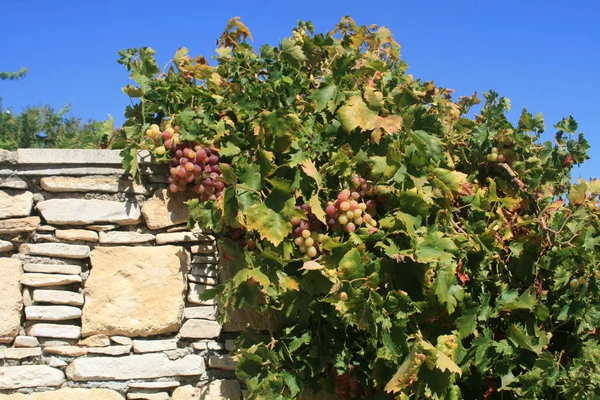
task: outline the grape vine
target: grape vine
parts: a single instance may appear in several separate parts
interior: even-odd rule
[[[454,99],[451,90],[411,76],[390,31],[386,27],[360,26],[347,16],[329,33],[315,33],[311,23],[302,22],[279,45],[250,46],[251,31],[237,18],[231,19],[219,40],[213,64],[201,56],[193,58],[181,47],[166,68],[160,71],[151,48],[121,50],[119,59],[136,83],[123,89],[135,101],[126,111],[127,120],[120,132],[129,145],[122,153],[126,169],[139,176],[136,153],[141,149],[151,150],[157,160],[169,164],[170,192],[190,192],[190,218],[216,234],[231,277],[204,294],[217,299],[224,323],[232,311],[250,308],[266,321],[245,331],[236,342],[237,376],[245,381],[252,399],[297,399],[306,391],[323,390],[342,399],[530,399],[553,398],[590,399],[600,390],[600,262],[596,255],[600,249],[599,180],[571,182],[572,168],[588,159],[588,144],[570,115],[555,124],[553,141],[540,140],[546,126],[542,115],[523,110],[517,122],[509,121],[510,100],[493,91]]]

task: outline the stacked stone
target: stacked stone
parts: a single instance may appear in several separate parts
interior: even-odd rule
[[[188,211],[181,195],[170,195],[163,188],[164,172],[157,166],[142,162],[145,183],[136,183],[122,176],[118,151],[27,149],[13,153],[0,151],[0,399],[79,399],[88,397],[102,399],[241,399],[241,388],[234,375],[235,363],[229,355],[235,333],[246,325],[242,322],[225,334],[216,320],[218,311],[214,302],[200,299],[201,293],[219,282],[220,265],[215,238],[198,228],[187,229]]]

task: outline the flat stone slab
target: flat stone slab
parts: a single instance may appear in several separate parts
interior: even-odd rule
[[[195,376],[202,375],[205,371],[204,357],[197,355],[189,355],[176,360],[170,360],[165,354],[159,353],[135,355],[120,357],[87,357],[75,359],[66,369],[67,378],[74,381],[85,381],[96,380],[100,381],[113,380],[144,379],[177,376]]]
[[[23,269],[25,272],[42,273],[53,274],[51,273],[63,274],[78,275],[83,271],[79,265],[52,264],[39,264],[27,263],[23,265]]]
[[[119,179],[115,177],[45,177],[40,179],[40,183],[43,189],[50,192],[86,192],[120,193],[118,192],[137,194],[148,194],[149,192],[144,186],[129,180]]]
[[[21,360],[22,359],[41,356],[42,352],[40,346],[35,348],[9,348],[0,350],[0,358]]]
[[[33,204],[33,194],[28,191],[15,191],[7,189],[0,191],[0,219],[29,216],[31,212]]]
[[[36,347],[40,346],[39,340],[35,337],[29,336],[17,336],[14,341],[14,346],[17,347],[23,347],[27,348]]]
[[[81,347],[77,346],[49,346],[43,348],[43,353],[46,354],[63,356],[68,357],[78,357],[86,355],[88,351],[88,348]]]
[[[36,392],[26,395],[17,393],[9,395],[5,398],[4,395],[0,395],[0,399],[13,400],[123,400],[124,398],[116,391],[110,389],[100,388],[94,388],[90,389],[86,388],[70,388],[66,387],[57,390],[41,392]],[[63,364],[60,360],[56,359],[59,365]]]
[[[187,274],[188,281],[201,284],[210,285],[214,285],[218,284],[218,279],[201,275]]]
[[[45,220],[50,224],[63,225],[67,224],[72,225],[85,225],[99,223],[115,223],[121,225],[127,225],[138,224],[141,220],[141,213],[138,205],[134,202],[120,202],[105,200],[57,199],[43,201],[38,203],[36,207],[41,213]]]
[[[103,355],[118,356],[122,355],[129,354],[131,350],[131,345],[118,345],[120,346],[97,347],[92,347],[88,348],[88,354],[98,354]]]
[[[39,306],[31,306],[25,307],[25,315],[27,320],[57,321],[76,319],[80,318],[82,313],[80,308],[69,306]]]
[[[22,285],[34,287],[59,286],[73,284],[82,282],[82,278],[78,275],[53,274],[33,273],[25,273],[19,278]]]
[[[218,278],[219,274],[217,270],[213,268],[209,267],[205,267],[193,266],[190,270],[190,275],[209,277],[214,278]]]
[[[19,281],[22,274],[22,265],[20,260],[9,258],[0,258],[0,343],[11,343],[16,336],[19,335],[20,327],[21,313],[23,306],[23,298],[21,292]]]
[[[214,286],[207,286],[207,285],[190,282],[189,287],[187,299],[190,303],[194,304],[203,305],[215,305],[215,299],[206,300],[202,300],[200,296],[206,290]]]
[[[106,335],[95,335],[88,337],[78,343],[79,346],[94,347],[105,347],[110,346],[110,340],[108,336]],[[129,346],[132,343],[128,343]]]
[[[90,247],[85,245],[78,245],[59,243],[37,243],[35,244],[24,244],[19,247],[19,252],[23,254],[32,255],[38,255],[52,257],[58,257],[76,259],[83,259],[88,257],[90,251]]]
[[[41,221],[39,217],[33,216],[34,217],[19,218],[0,220],[0,234],[10,234],[30,232],[34,231],[40,224]]]
[[[168,389],[175,388],[180,386],[180,382],[176,381],[161,381],[157,382],[132,382],[128,384],[128,387],[142,389]]]
[[[127,393],[127,400],[169,400],[170,398],[168,393],[164,392],[155,393],[151,393],[139,392],[141,393],[134,392],[131,392]]]
[[[166,340],[133,340],[133,347],[134,353],[144,353],[159,352],[169,350],[173,350],[177,349],[177,339],[168,339]]]
[[[214,321],[199,319],[190,319],[185,322],[180,331],[180,336],[184,338],[205,339],[216,338],[220,335],[221,331],[221,326],[218,322]]]
[[[28,186],[26,182],[18,178],[7,178],[3,179],[0,179],[0,188],[19,189],[28,189]]]
[[[26,387],[49,387],[62,385],[65,381],[65,377],[62,371],[48,366],[40,365],[26,365],[24,366],[10,366],[0,367],[0,390],[16,389]]]
[[[72,339],[78,339],[81,335],[81,329],[79,326],[44,323],[38,323],[29,326],[25,328],[27,335],[32,336],[40,337]]]
[[[171,194],[166,189],[162,189],[155,192],[154,196],[146,201],[142,208],[142,213],[147,226],[151,229],[156,230],[187,222],[189,218],[189,207],[184,203],[188,198],[185,193]]]
[[[173,393],[172,400],[238,400],[243,397],[240,385],[237,380],[215,380],[199,388],[188,385],[177,388]]]
[[[189,307],[184,309],[184,318],[189,319],[201,319],[214,320],[218,317],[219,313],[217,307],[213,306],[199,306],[197,307]]]
[[[214,242],[215,237],[211,235],[186,231],[186,232],[160,233],[156,235],[156,243],[160,245],[162,244],[177,243],[202,242]]]
[[[156,335],[176,332],[180,329],[184,305],[185,281],[185,270],[189,260],[189,255],[185,249],[175,246],[145,247],[119,247],[97,247],[90,254],[91,267],[90,274],[85,284],[85,302],[82,318],[83,335],[104,334],[111,336],[118,335],[131,337]]]
[[[13,250],[14,248],[14,244],[13,246],[12,242],[4,240],[0,240],[0,252],[8,252]]]
[[[194,254],[210,254],[214,255],[217,251],[217,246],[216,246],[212,244],[202,243],[203,244],[192,245],[190,248],[191,253]]]
[[[231,355],[211,355],[208,362],[209,368],[221,369],[222,370],[235,371],[237,363]]]
[[[122,161],[120,154],[121,150],[91,149],[31,149],[23,148],[16,151],[18,164],[57,164],[66,165],[70,164],[105,165],[109,164],[121,165]],[[138,154],[138,160],[142,163],[147,163],[151,161],[151,154],[147,151],[140,151]]]
[[[109,232],[100,232],[100,244],[135,244],[153,242],[155,239],[155,235],[151,234],[147,234],[134,232],[113,231]]]
[[[77,241],[98,242],[98,233],[94,231],[82,229],[71,229],[67,230],[56,230],[55,235],[57,239],[69,241]]]
[[[69,291],[59,290],[50,290],[38,289],[33,291],[33,301],[38,303],[62,304],[67,305],[80,306],[84,304],[84,298],[83,294],[78,293]]]

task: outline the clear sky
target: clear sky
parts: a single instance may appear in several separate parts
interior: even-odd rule
[[[24,66],[29,68],[29,75],[23,80],[0,83],[0,94],[4,107],[11,107],[17,112],[28,105],[50,104],[57,109],[71,102],[73,115],[84,118],[105,119],[110,112],[120,124],[129,98],[119,89],[129,82],[126,70],[115,61],[120,48],[148,46],[156,49],[161,67],[179,47],[188,47],[193,55],[213,56],[216,40],[229,18],[239,15],[252,32],[257,46],[266,43],[275,43],[289,35],[299,19],[312,21],[318,31],[328,31],[347,13],[361,24],[377,24],[389,27],[402,47],[402,56],[410,66],[409,72],[416,76],[456,90],[458,96],[493,89],[512,100],[511,119],[516,122],[524,105],[531,113],[543,112],[548,129],[545,138],[552,138],[554,123],[564,116],[573,115],[592,146],[590,153],[592,159],[574,172],[574,178],[600,176],[600,2],[594,0],[414,1],[353,1],[302,0],[294,2],[270,0],[245,1],[63,0],[0,0],[0,71],[16,70]]]

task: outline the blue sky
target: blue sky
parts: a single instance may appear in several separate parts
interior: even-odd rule
[[[458,96],[493,89],[512,100],[511,120],[516,121],[524,105],[533,113],[543,112],[548,128],[563,116],[573,115],[592,146],[590,153],[592,159],[574,172],[574,178],[600,176],[600,74],[600,3],[592,0],[566,1],[551,0],[459,1],[325,1],[290,2],[270,0],[248,1],[180,1],[176,2],[92,0],[2,0],[0,7],[0,71],[16,70],[25,65],[30,71],[25,80],[0,83],[0,94],[4,107],[11,107],[17,112],[28,105],[50,104],[57,109],[71,102],[73,115],[84,118],[105,119],[110,112],[119,123],[129,98],[119,89],[128,83],[128,73],[115,61],[120,48],[149,46],[157,50],[161,67],[179,47],[188,47],[192,54],[213,55],[216,40],[230,17],[239,16],[252,31],[256,45],[276,42],[289,35],[299,19],[312,21],[318,31],[328,31],[347,13],[359,23],[385,25],[393,31],[413,75],[456,90]],[[546,138],[553,136],[553,129],[548,129]]]

